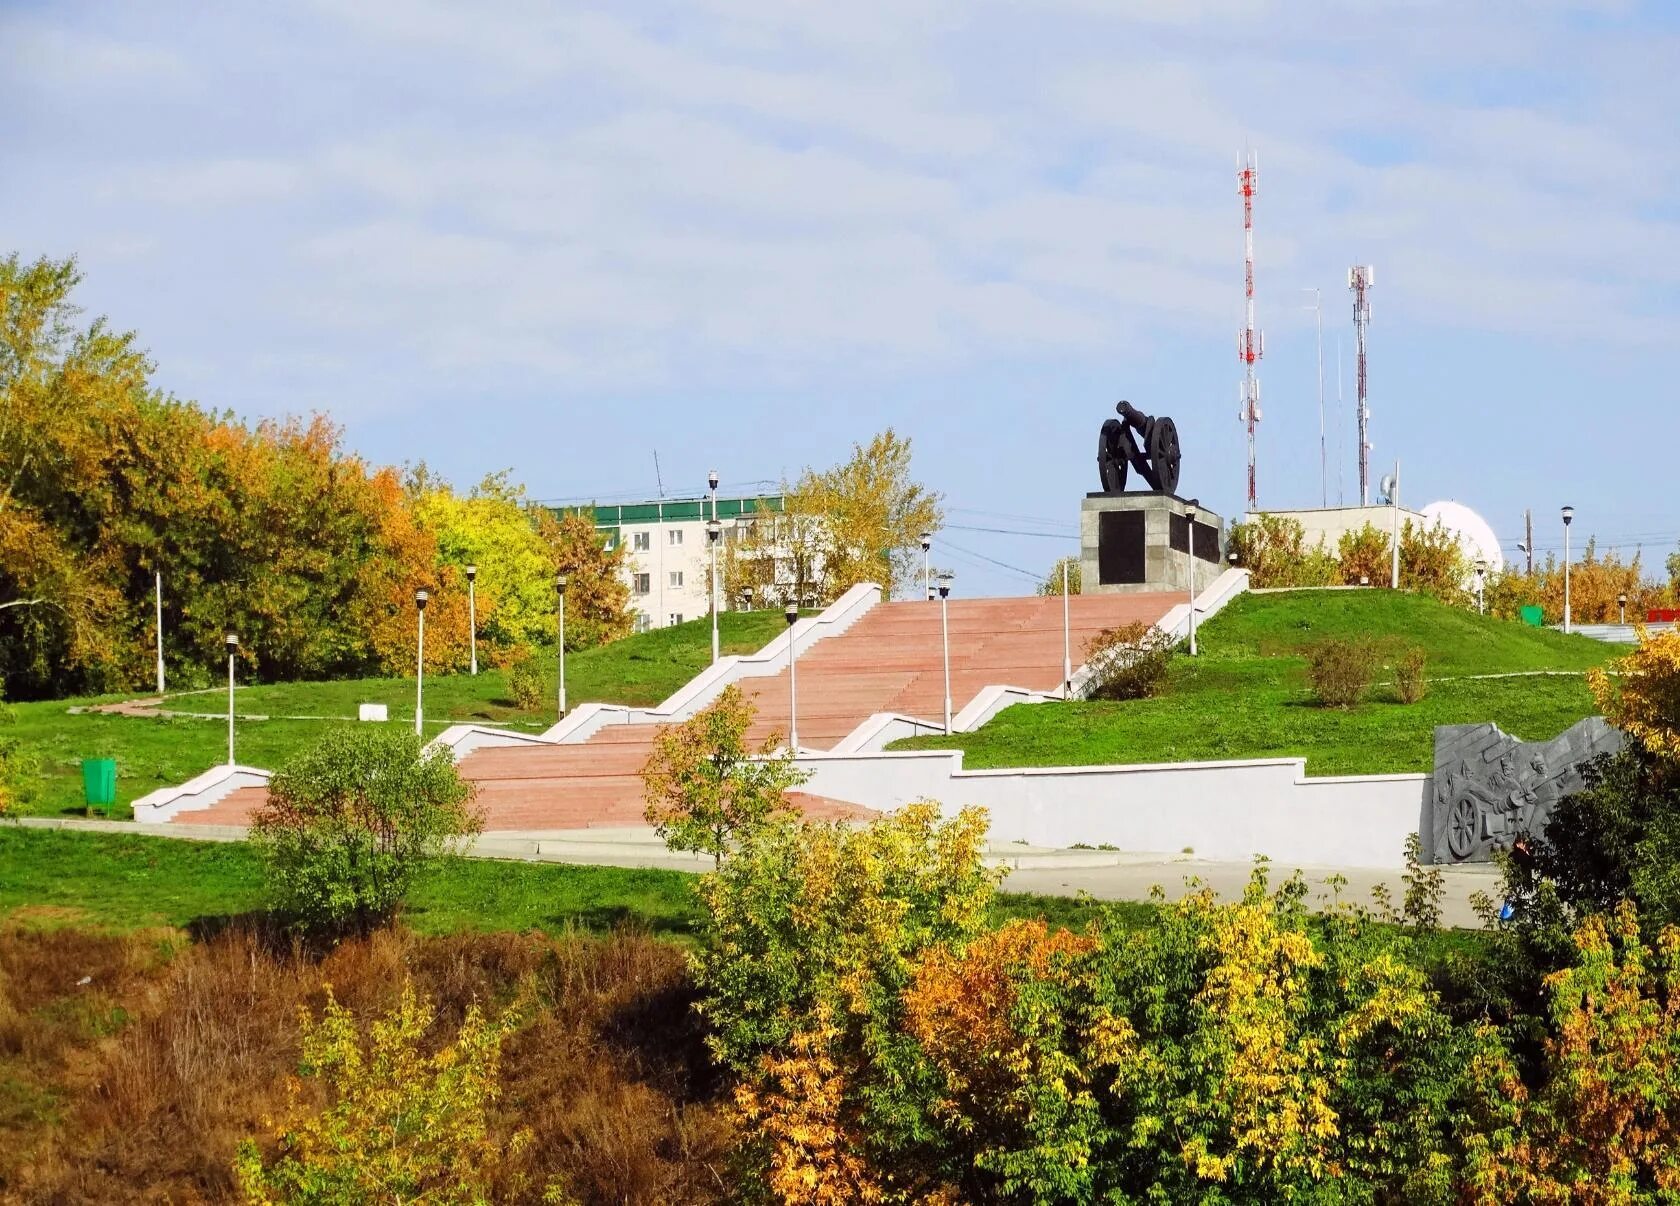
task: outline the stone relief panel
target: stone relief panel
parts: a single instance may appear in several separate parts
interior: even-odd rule
[[[1490,723],[1436,727],[1434,739],[1434,766],[1421,829],[1424,859],[1435,863],[1486,862],[1495,848],[1509,848],[1519,836],[1541,834],[1557,801],[1583,787],[1581,766],[1600,753],[1615,752],[1622,744],[1622,735],[1599,717],[1585,719],[1549,742],[1521,742]]]

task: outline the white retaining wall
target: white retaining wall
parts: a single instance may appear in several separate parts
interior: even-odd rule
[[[992,840],[1050,847],[1110,844],[1126,851],[1177,854],[1188,846],[1200,859],[1245,861],[1263,853],[1279,862],[1304,865],[1386,867],[1401,866],[1406,838],[1418,830],[1429,776],[1419,774],[1307,778],[1303,759],[965,771],[962,751],[909,751],[888,753],[811,754],[797,761],[812,776],[801,790],[886,811],[918,799],[936,799],[948,815],[967,805],[981,805],[990,811]]]

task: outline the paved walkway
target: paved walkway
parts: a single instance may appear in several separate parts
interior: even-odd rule
[[[1224,900],[1239,897],[1252,872],[1252,864],[1209,861],[1162,854],[1026,847],[1016,843],[995,843],[988,848],[989,863],[1010,868],[1003,890],[1070,897],[1086,894],[1099,899],[1147,901],[1158,884],[1173,901],[1194,890],[1191,879],[1212,888]],[[669,852],[646,825],[584,830],[505,830],[485,832],[468,853],[469,857],[698,872],[712,869],[712,859]],[[1326,880],[1337,875],[1348,881],[1339,894],[1342,901],[1370,906],[1374,887],[1383,886],[1397,907],[1406,891],[1400,868],[1344,868],[1300,867],[1311,888],[1310,900],[1318,907],[1328,907],[1337,897]],[[191,825],[139,826],[130,822],[32,817],[3,822],[29,828],[48,828],[222,842],[245,840],[246,828],[236,825]],[[1446,891],[1442,917],[1448,926],[1474,928],[1481,924],[1469,900],[1478,890],[1498,899],[1501,876],[1490,864],[1442,866]],[[1274,886],[1296,868],[1276,863],[1271,869]]]

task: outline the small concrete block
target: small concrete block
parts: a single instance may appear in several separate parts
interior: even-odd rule
[[[381,703],[361,703],[358,709],[358,720],[365,722],[373,721],[380,722],[388,721],[388,705]]]

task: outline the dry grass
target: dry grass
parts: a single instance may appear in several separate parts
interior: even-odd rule
[[[498,1127],[529,1127],[536,1138],[520,1168],[538,1184],[557,1173],[582,1202],[706,1202],[723,1196],[725,1162],[735,1141],[693,1019],[684,955],[670,945],[633,933],[603,939],[502,934],[424,938],[393,930],[342,945],[324,957],[281,946],[251,929],[235,929],[193,944],[168,931],[117,936],[11,927],[0,935],[0,1199],[27,1202],[224,1202],[235,1192],[229,1167],[240,1139],[267,1138],[297,1059],[297,1010],[320,1008],[324,981],[360,1017],[388,1011],[407,977],[439,1006],[439,1034],[453,1034],[471,1002],[504,1003],[529,978],[545,1006],[506,1047]]]

